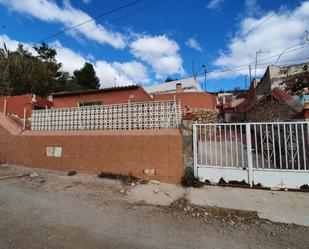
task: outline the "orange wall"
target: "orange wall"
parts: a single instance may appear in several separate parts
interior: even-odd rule
[[[33,94],[24,94],[26,95],[10,96],[0,96],[0,112],[4,113],[4,103],[6,99],[6,102],[7,114],[14,114],[19,116],[19,118],[23,118],[24,108],[26,108],[26,110],[27,118],[31,117],[31,113],[34,108],[34,103],[32,103]],[[38,96],[35,96],[36,104],[40,105],[41,106],[46,106],[51,107],[52,103],[49,101],[45,99]]]
[[[151,101],[152,99],[141,87],[136,89],[129,89],[118,91],[110,91],[98,93],[92,93],[76,95],[60,96],[53,96],[54,108],[72,107],[76,107],[78,102],[82,101],[101,100],[105,104],[114,104],[127,103],[129,99],[132,102],[136,102]],[[131,95],[134,98],[130,98]]]
[[[27,111],[28,112],[26,113],[31,115],[32,106],[31,102],[32,98],[32,94],[28,94],[30,95],[10,96],[0,96],[0,109],[3,114],[4,110],[4,104],[6,99],[6,106],[7,109],[6,113],[9,114],[14,114],[19,116],[19,118],[22,118],[24,114],[24,109],[25,107]]]
[[[179,183],[183,174],[182,136],[179,130],[153,130],[131,131],[99,131],[65,132],[36,132],[26,131],[20,134],[13,135],[4,128],[3,123],[7,125],[10,123],[0,122],[0,162],[5,163],[29,166],[29,167],[44,168],[55,170],[66,171],[73,170],[97,174],[102,171],[122,174],[126,175],[130,174],[145,179],[155,179],[166,182]],[[58,146],[62,147],[62,158],[45,157],[45,152],[46,146]],[[156,176],[148,176],[142,172],[147,168],[156,168]]]
[[[177,93],[161,94],[156,94],[152,97],[155,101],[168,100],[173,100],[176,95],[176,99],[181,101],[181,104],[182,108],[188,107],[195,108],[199,108],[215,110],[216,108],[215,96],[211,94],[207,93],[197,92],[185,92],[181,93]]]

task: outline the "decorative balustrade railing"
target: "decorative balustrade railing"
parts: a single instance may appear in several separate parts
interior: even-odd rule
[[[110,105],[104,105],[87,107],[71,108],[58,108],[42,110],[36,110],[32,112],[31,123],[31,129],[34,131],[63,131],[86,130],[120,130],[143,129],[157,129],[178,128],[181,120],[181,113],[180,102],[176,100],[172,101],[158,101],[133,103],[129,102],[124,104]]]

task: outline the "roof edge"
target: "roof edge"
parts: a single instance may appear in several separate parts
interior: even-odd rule
[[[57,97],[67,96],[76,95],[80,95],[97,93],[108,92],[119,91],[135,89],[142,88],[138,85],[129,85],[125,86],[113,87],[108,88],[94,89],[81,90],[73,91],[68,91],[53,93],[50,94],[50,96]]]

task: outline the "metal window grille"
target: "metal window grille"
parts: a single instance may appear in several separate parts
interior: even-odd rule
[[[172,101],[158,101],[134,103],[130,102],[123,104],[94,106],[74,108],[58,108],[42,110],[36,110],[32,112],[31,123],[31,129],[34,131],[63,131],[86,130],[119,130],[142,129],[157,129],[178,128],[181,120],[181,113],[180,102],[176,100]]]

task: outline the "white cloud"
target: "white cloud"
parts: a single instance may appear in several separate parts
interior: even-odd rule
[[[203,49],[195,38],[191,37],[193,38],[189,38],[186,42],[186,45],[196,50],[201,52],[202,50],[203,52]]]
[[[63,24],[66,28],[77,25],[83,22],[90,20],[92,17],[86,13],[82,11],[71,6],[70,1],[64,1],[64,5],[62,6],[57,5],[55,2],[44,0],[29,0],[25,1],[15,0],[0,0],[0,4],[4,5],[10,10],[14,11],[34,17],[47,22],[57,22]],[[94,21],[91,21],[86,24],[78,27],[74,30],[73,34],[80,34],[86,37],[91,40],[98,42],[102,44],[108,44],[112,46],[117,49],[121,49],[126,46],[126,42],[124,36],[120,33],[108,30],[102,25],[98,24]]]
[[[262,11],[262,10],[260,6],[257,2],[257,0],[245,0],[245,7],[247,14],[252,15],[260,14]]]
[[[86,61],[91,62],[94,66],[94,68],[100,80],[101,87],[109,87],[114,86],[116,76],[116,82],[118,86],[123,85],[142,83],[148,83],[149,81],[147,72],[147,68],[141,63],[136,61],[122,62],[124,63],[116,62],[112,62],[110,63],[104,60],[100,60],[96,61],[91,55],[85,56],[69,48],[65,47],[58,41],[49,44],[56,49],[57,53],[56,57],[57,61],[62,63],[63,70],[67,71],[72,74],[74,70],[79,69],[83,66]],[[0,35],[0,42],[2,45],[4,41],[8,49],[12,51],[16,49],[19,43],[23,43],[24,47],[29,47],[29,51],[33,53],[35,52],[30,45],[32,43],[26,43],[14,40],[5,35]]]
[[[100,83],[103,88],[107,87],[111,87],[115,85],[120,86],[135,84],[143,82],[143,83],[148,82],[146,70],[142,64],[135,61],[122,63],[116,62],[110,63],[103,60],[95,62],[95,67],[97,74],[100,79]]]
[[[282,53],[285,50],[295,44],[304,44],[304,39],[305,31],[308,27],[309,19],[309,1],[306,1],[294,10],[277,13],[269,12],[259,18],[246,17],[241,21],[239,30],[230,41],[225,52],[221,52],[219,57],[214,64],[221,70],[229,69],[238,67],[242,65],[254,62],[257,51],[268,51],[268,53],[258,54],[258,59],[261,59]],[[303,49],[297,50],[289,53],[289,50],[281,57],[279,63],[287,64],[299,63],[303,61],[295,59],[304,58],[309,52],[309,44]],[[268,60],[264,60],[258,63],[258,67],[265,66],[268,64],[274,64],[278,56],[275,56]],[[236,71],[224,74],[227,77],[249,73],[245,71]],[[212,77],[221,78],[222,74],[213,74]],[[264,69],[257,70],[257,75],[264,73]],[[262,24],[260,23],[268,18],[268,20]],[[291,49],[297,49],[297,45]]]
[[[62,63],[63,67],[64,70],[72,74],[74,70],[79,69],[82,67],[87,60],[79,53],[75,52],[72,50],[68,48],[61,46],[63,45],[59,42],[57,41],[53,43],[52,42],[52,47],[56,49],[57,53],[56,57],[57,61]]]
[[[210,9],[219,9],[221,4],[223,1],[224,0],[212,0],[208,3],[207,8]]]
[[[135,83],[146,82],[148,81],[147,70],[145,66],[141,63],[136,61],[132,61],[130,62],[126,62],[122,63],[118,62],[113,62],[112,65],[118,72],[120,75],[124,75],[130,79],[131,81],[135,81]]]
[[[179,54],[179,45],[173,40],[169,39],[166,35],[154,36],[145,35],[139,37],[134,41],[130,45],[131,49],[131,53],[136,57],[149,64],[152,68],[156,75],[156,78],[162,78],[168,75],[177,74],[185,74],[182,64],[183,62],[181,57]]]

